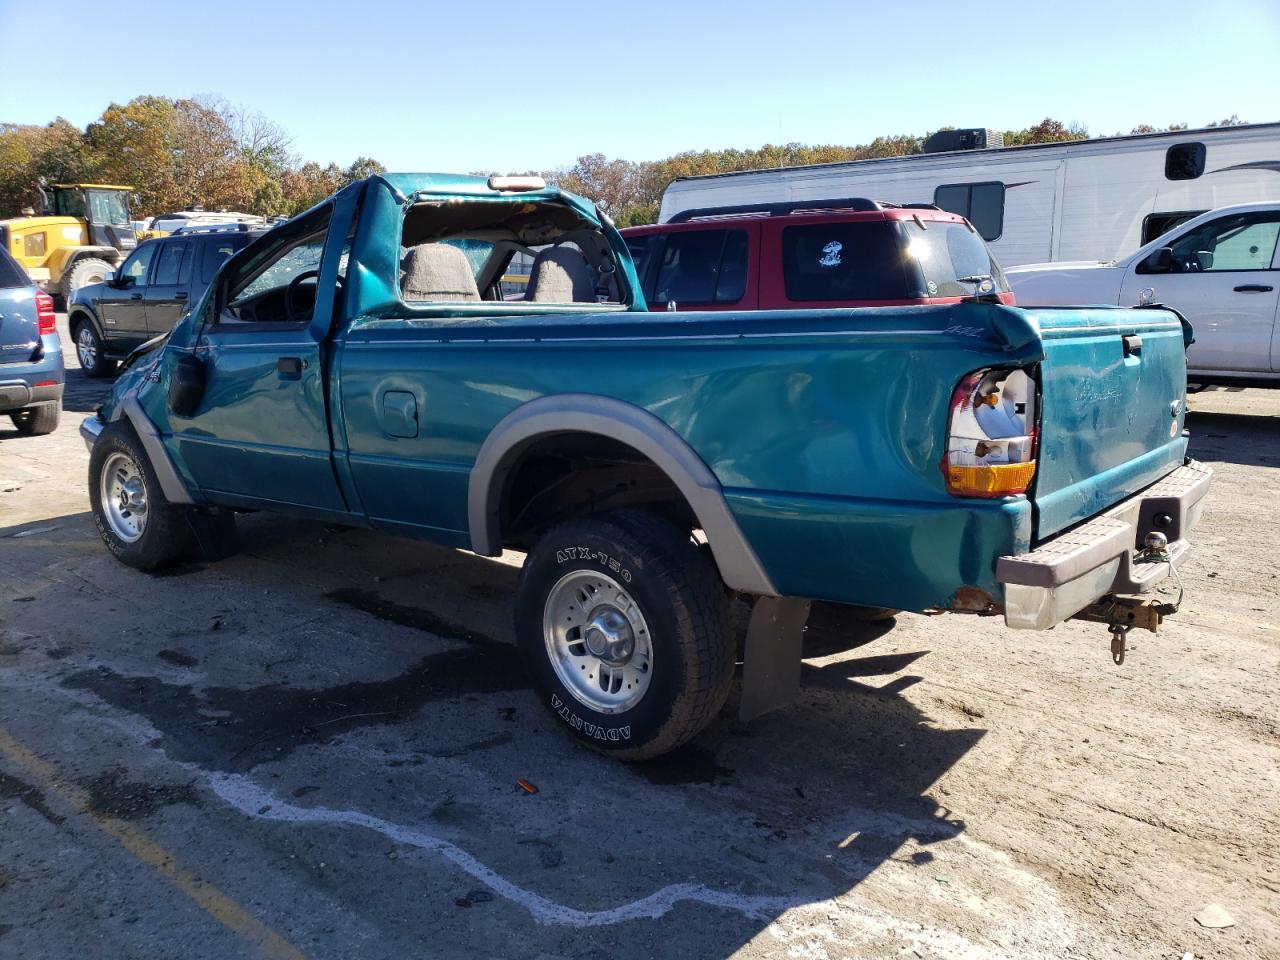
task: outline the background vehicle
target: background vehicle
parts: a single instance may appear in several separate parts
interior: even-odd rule
[[[79,289],[68,306],[68,324],[81,366],[88,376],[105,376],[113,372],[117,361],[146,340],[170,331],[188,305],[197,301],[223,262],[263,232],[246,224],[184,228],[172,236],[143,242],[120,267],[102,282]]]
[[[1188,377],[1192,382],[1280,387],[1280,327],[1276,316],[1280,307],[1280,202],[1230,206],[1200,215],[1123,258],[1108,263],[1070,263],[1031,265],[1010,269],[1008,276],[1020,303],[1036,305],[1091,303],[1130,305],[1139,303],[1145,290],[1151,299],[1178,310],[1194,325],[1195,341],[1187,351]]]
[[[649,309],[740,310],[953,303],[978,294],[998,296],[1002,302],[1014,302],[1002,271],[974,229],[963,218],[928,205],[899,205],[860,198],[683,211],[665,224],[622,229]]]
[[[60,184],[42,192],[46,197],[45,215],[0,221],[0,246],[22,264],[30,278],[49,294],[68,298],[83,285],[101,282],[123,257],[137,246],[137,239],[129,208],[130,187],[96,184]]]
[[[726,702],[739,647],[728,631],[728,590],[756,598],[745,645],[741,715],[750,718],[789,701],[799,686],[802,631],[810,598],[869,607],[1002,614],[1011,627],[1042,630],[1076,614],[1107,621],[1120,636],[1136,621],[1154,628],[1164,608],[1144,598],[1186,553],[1211,475],[1184,458],[1185,324],[1167,309],[1022,309],[991,302],[899,307],[641,315],[646,306],[624,241],[589,202],[530,178],[391,173],[356,182],[235,254],[167,339],[134,359],[102,408],[80,427],[91,448],[89,498],[103,542],[121,562],[152,570],[205,543],[229,550],[236,508],[282,511],[427,539],[491,556],[509,547],[528,551],[515,601],[517,637],[539,698],[580,742],[628,760],[657,756],[696,735]],[[517,253],[535,253],[525,301],[503,300],[503,272]],[[1167,552],[1147,552],[1148,533],[1167,541]]]
[[[1280,124],[1269,123],[1005,148],[985,130],[949,131],[935,135],[920,155],[675,179],[663,195],[659,220],[665,223],[681,210],[752,203],[792,202],[834,196],[875,196],[900,201],[927,200],[970,219],[1004,267],[1035,262],[1111,259],[1150,241],[1185,219],[1224,205],[1265,200],[1280,202]]]
[[[0,413],[8,414],[14,425],[22,433],[32,435],[51,433],[59,424],[65,376],[60,340],[57,332],[52,297],[37,288],[14,258],[0,249]]]
[[[184,228],[216,225],[237,224],[241,223],[256,226],[264,225],[264,218],[252,214],[224,211],[205,211],[202,207],[158,215],[151,220],[148,229],[153,236],[173,233]]]

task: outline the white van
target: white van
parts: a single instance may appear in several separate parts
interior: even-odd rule
[[[1019,306],[1094,304],[1133,305],[1148,299],[1180,311],[1194,327],[1195,342],[1188,350],[1188,381],[1203,384],[1232,384],[1280,387],[1280,250],[1280,203],[1251,203],[1225,207],[1197,216],[1130,254],[1115,261],[1026,265],[1005,270]]]

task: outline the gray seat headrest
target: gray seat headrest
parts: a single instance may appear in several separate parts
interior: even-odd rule
[[[573,247],[555,246],[543,250],[535,256],[524,300],[535,302],[553,303],[596,302],[593,271],[582,253]]]
[[[480,297],[470,263],[464,253],[456,247],[443,243],[424,243],[409,249],[402,262],[401,286],[403,299],[407,301],[479,301]]]

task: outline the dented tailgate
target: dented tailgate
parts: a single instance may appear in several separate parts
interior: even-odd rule
[[[1190,330],[1176,313],[1160,309],[1067,308],[1030,310],[1039,322],[1046,356],[1042,366],[1042,419],[1038,470],[1034,490],[1037,539],[1042,539],[1103,511],[1154,482],[1184,462],[1187,440],[1182,436],[1186,391],[1185,345]]]

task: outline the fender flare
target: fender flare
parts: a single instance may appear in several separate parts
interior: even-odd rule
[[[110,422],[125,418],[132,426],[141,443],[155,473],[165,497],[172,504],[191,505],[194,501],[171,460],[158,431],[147,416],[136,396],[131,394],[113,409]]]
[[[524,451],[541,439],[563,433],[587,433],[609,438],[628,445],[656,464],[679,490],[692,509],[705,534],[724,582],[732,589],[753,595],[778,596],[777,591],[727,505],[720,483],[705,462],[672,427],[644,409],[616,399],[589,394],[561,394],[532,400],[509,413],[488,433],[471,470],[468,489],[468,520],[473,553],[494,557],[502,551],[501,506],[509,476]]]
[[[80,316],[85,317],[85,321],[93,328],[101,341],[105,344],[106,340],[105,330],[95,310],[82,304],[75,304],[68,307],[68,327],[74,342],[76,324]]]

